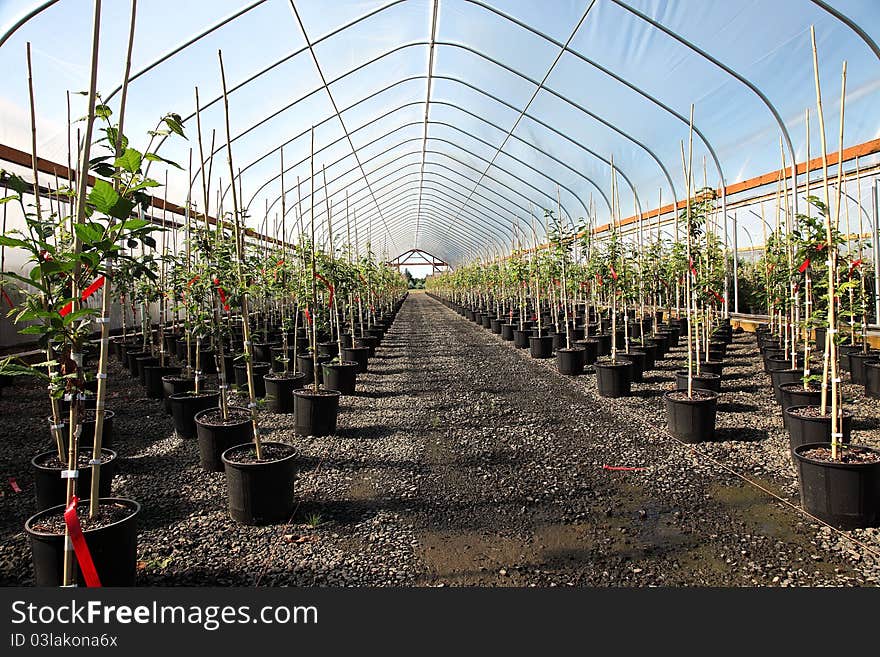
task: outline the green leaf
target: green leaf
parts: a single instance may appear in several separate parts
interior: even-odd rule
[[[87,316],[94,316],[98,314],[98,310],[93,308],[84,308],[70,313],[63,317],[63,322],[64,326],[67,326],[74,322]]]
[[[2,198],[0,198],[0,205],[2,205],[12,201],[15,201],[20,200],[21,197],[18,195],[11,195],[13,196],[9,196]]]
[[[143,155],[135,149],[131,148],[127,148],[122,155],[115,160],[114,165],[119,168],[133,174],[139,172]]]
[[[135,204],[131,200],[124,198],[120,198],[117,203],[113,206],[108,214],[113,217],[122,220],[127,219],[131,214]]]
[[[32,326],[28,326],[18,331],[21,335],[40,335],[44,333],[46,329],[43,325],[34,325]]]
[[[184,169],[180,165],[170,160],[168,160],[154,153],[145,153],[144,158],[150,161],[162,162],[175,167],[181,170]]]
[[[108,119],[112,115],[112,111],[107,105],[101,104],[95,106],[95,117],[103,119]]]
[[[99,241],[103,236],[103,230],[99,225],[92,223],[87,223],[83,224],[75,224],[74,229],[77,236],[84,244],[91,245],[95,242]]]
[[[8,177],[7,186],[21,196],[30,189],[30,186],[20,177],[14,174],[9,174]]]
[[[98,211],[105,214],[109,214],[120,198],[117,192],[115,191],[110,183],[104,180],[96,180],[94,187],[89,194],[88,199]]]
[[[171,131],[186,139],[187,139],[183,129],[182,120],[179,114],[172,113],[165,116],[163,120]]]
[[[0,246],[7,246],[16,247],[29,248],[30,246],[26,241],[6,236],[7,235],[0,235]]]
[[[159,182],[152,179],[146,179],[138,185],[136,185],[129,190],[130,192],[134,193],[146,188],[152,188],[161,186]]]

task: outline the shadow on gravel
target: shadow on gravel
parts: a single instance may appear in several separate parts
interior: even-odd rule
[[[380,511],[387,511],[395,513],[410,512],[415,504],[414,500],[401,498],[392,498],[370,497],[369,498],[319,501],[303,501],[296,514],[294,522],[305,522],[311,517],[318,515],[325,521],[332,521],[341,525],[356,524],[374,516]]]
[[[876,418],[866,418],[864,417],[859,419],[853,418],[852,423],[852,429],[859,430],[873,430],[880,429],[880,419]]]
[[[365,427],[352,427],[338,430],[334,435],[339,438],[362,439],[374,439],[385,438],[393,435],[396,431],[395,427],[384,425],[373,425]]]
[[[355,397],[374,399],[378,399],[396,397],[404,396],[410,393],[403,391],[394,392],[372,391],[357,391],[354,396]]]
[[[769,437],[769,432],[763,429],[749,428],[745,427],[741,428],[717,428],[715,432],[715,438],[713,442],[723,442],[727,441],[746,442],[757,442],[765,439]]]
[[[741,393],[749,393],[753,394],[759,392],[767,386],[753,385],[747,385],[745,386],[739,386],[723,388],[722,392]]]
[[[750,404],[746,404],[735,402],[726,402],[717,404],[717,410],[721,412],[736,413],[742,413],[753,412],[759,410],[757,406]]]
[[[643,382],[648,384],[657,383],[666,383],[674,381],[675,377],[656,375],[652,375],[643,377]]]

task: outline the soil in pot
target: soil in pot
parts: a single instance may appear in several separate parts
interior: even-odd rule
[[[61,479],[61,472],[67,469],[66,459],[63,463],[58,458],[57,450],[50,450],[37,455],[30,461],[34,474],[36,506],[38,511],[46,509],[66,502],[66,479]],[[100,497],[111,496],[112,481],[116,471],[117,454],[113,450],[101,448],[101,467],[99,487]],[[88,496],[91,487],[92,471],[89,463],[92,457],[92,447],[82,446],[78,451],[78,462],[77,489],[81,495]]]
[[[799,382],[785,383],[779,387],[782,397],[781,403],[784,427],[788,429],[789,415],[785,412],[789,407],[800,406],[819,406],[821,399],[821,390],[818,384],[812,384],[809,388],[805,390],[803,384]]]
[[[880,522],[880,451],[861,445],[843,446],[839,451],[837,460],[832,460],[830,443],[808,443],[794,448],[793,457],[797,466],[801,503],[806,512],[840,529],[851,529],[878,526]]]
[[[266,400],[270,411],[274,413],[294,413],[294,402],[293,391],[303,387],[310,382],[310,378],[307,374],[300,372],[290,372],[286,373],[271,373],[263,376],[266,392]]]
[[[228,505],[230,516],[238,522],[249,525],[264,524],[289,521],[294,511],[294,486],[296,475],[296,454],[293,447],[284,443],[262,442],[261,446],[262,460],[257,460],[255,444],[251,443],[234,446],[226,450],[222,455],[227,481]]]
[[[172,415],[176,432],[179,437],[189,439],[196,437],[196,426],[194,418],[197,413],[203,410],[219,406],[219,391],[201,391],[197,394],[191,391],[173,394],[169,396],[172,409]]]
[[[316,391],[311,387],[295,390],[295,432],[300,435],[309,436],[323,436],[333,434],[336,429],[341,392],[320,389]]]
[[[98,514],[93,520],[89,518],[88,500],[81,500],[77,506],[78,518],[96,570],[103,587],[134,586],[136,578],[137,554],[137,518],[142,507],[135,501],[121,498],[101,497],[99,501]],[[34,567],[35,582],[37,586],[58,587],[63,584],[64,536],[64,526],[63,513],[66,507],[62,504],[37,513],[26,521],[25,528],[30,543]],[[77,581],[79,586],[86,586],[77,563]]]
[[[692,391],[692,396],[688,397],[687,390],[670,391],[664,394],[667,418],[667,429],[672,436],[686,443],[694,443],[714,440],[718,393],[713,391],[697,389]]]
[[[253,424],[250,412],[245,408],[233,406],[228,406],[227,411],[228,418],[224,421],[220,408],[212,408],[198,412],[194,419],[196,424],[200,459],[200,464],[203,469],[210,472],[220,472],[224,470],[224,465],[221,457],[224,452],[231,447],[245,443],[253,439]]]

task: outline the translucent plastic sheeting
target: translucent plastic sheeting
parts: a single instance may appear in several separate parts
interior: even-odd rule
[[[125,129],[136,148],[164,112],[183,115],[189,140],[167,139],[159,152],[185,169],[169,168],[169,198],[183,206],[190,194],[189,163],[200,191],[200,173],[195,124],[195,86],[199,91],[205,152],[214,138],[210,213],[232,211],[217,51],[223,51],[227,77],[234,162],[249,226],[276,234],[281,223],[281,152],[283,147],[289,233],[314,215],[319,234],[325,236],[328,199],[335,233],[347,229],[388,257],[421,247],[452,263],[496,255],[545,238],[544,212],[558,209],[570,225],[603,225],[611,219],[611,158],[617,169],[623,218],[684,197],[686,187],[681,158],[691,104],[695,105],[694,175],[696,186],[731,184],[771,171],[806,157],[805,109],[811,111],[811,156],[820,154],[809,28],[816,26],[829,148],[836,151],[841,65],[848,63],[845,147],[880,138],[880,58],[857,32],[814,0],[594,0],[568,1],[394,0],[383,2],[281,0],[192,2],[139,0]],[[93,8],[89,0],[0,3],[0,67],[5,73],[0,96],[0,143],[30,152],[25,42],[32,43],[39,155],[64,164],[68,158],[67,94],[88,88]],[[103,2],[98,89],[118,109],[130,18],[129,2]],[[880,5],[874,0],[837,0],[827,3],[875,41],[880,40]],[[728,245],[745,244],[761,231],[747,211],[730,207]],[[71,96],[72,119],[85,113],[84,96]],[[309,161],[313,125],[316,173],[314,200]],[[11,33],[16,20],[45,4],[45,8]],[[869,178],[862,187],[864,207],[871,208]],[[876,154],[859,161],[866,171],[878,163]],[[162,182],[166,172],[155,168],[150,172]],[[73,122],[71,144],[82,124]],[[201,207],[201,191],[191,197]]]

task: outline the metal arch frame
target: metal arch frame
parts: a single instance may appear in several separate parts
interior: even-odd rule
[[[564,189],[577,199],[586,212],[587,209],[583,201],[574,191],[554,178],[541,171],[514,155],[507,153],[504,154],[521,165],[534,171],[548,180]],[[421,121],[411,121],[397,126],[373,139],[360,147],[362,150],[369,147],[397,132],[414,126],[421,125]],[[444,125],[454,129],[481,143],[491,146],[484,140],[464,130],[445,122],[429,121],[430,124]],[[437,137],[427,137],[430,139],[447,143],[468,153],[474,157],[486,161],[480,155],[453,142]],[[499,166],[498,169],[504,173],[516,179],[523,184],[529,186],[537,192],[549,197],[546,193],[523,180],[507,169]],[[248,209],[259,194],[269,184],[280,176],[280,174],[271,178],[253,193],[245,207]],[[325,167],[329,169],[342,162],[351,156],[347,155],[335,160]],[[302,164],[309,158],[304,158],[295,163],[291,164],[284,172],[290,171]],[[316,152],[320,152],[331,147],[340,141],[340,138],[324,146]],[[353,171],[353,169],[350,169],[330,181],[331,183]],[[343,190],[336,190],[327,196],[332,197],[340,193]],[[280,196],[268,206],[270,210],[280,198]],[[381,156],[384,152],[377,153],[377,156]],[[221,197],[221,201],[225,196],[225,192]],[[500,184],[504,184],[499,181],[495,181]],[[572,215],[566,210],[570,217]],[[388,112],[383,116],[388,116]],[[320,210],[318,214],[323,214]],[[364,127],[371,124],[367,123]],[[369,160],[375,159],[375,156]]]
[[[599,116],[551,88],[544,86],[543,90],[557,97],[561,100],[587,115],[641,148],[655,161],[666,179],[674,198],[677,199],[675,188],[671,177],[662,162],[653,151],[642,142],[633,137],[613,123]],[[467,45],[444,41],[436,41],[435,45],[457,48],[470,52],[503,69],[535,85],[539,83],[513,68]],[[417,41],[395,47],[360,65],[346,72],[328,84],[332,84],[341,79],[372,64],[385,57],[407,48],[430,45],[429,42]],[[632,189],[639,214],[642,214],[641,203],[633,186],[628,182]],[[233,138],[233,141],[242,135],[250,131],[268,119],[264,119]],[[219,153],[226,147],[221,145],[213,154]],[[434,79],[445,79],[445,76],[434,75]],[[288,109],[299,101],[298,100],[280,111]],[[487,93],[487,96],[497,101],[498,99]],[[623,175],[619,168],[615,165],[615,169]],[[526,115],[532,120],[532,115]],[[511,105],[505,102],[506,107]]]
[[[399,142],[391,146],[366,161],[369,162],[409,142],[418,141],[418,138],[411,138]],[[471,168],[468,164],[449,154],[441,151],[429,151],[433,154],[436,153],[452,160],[459,165]],[[513,205],[519,205],[496,190],[492,190],[494,193]],[[370,172],[372,174],[395,162],[393,160],[384,163]],[[419,152],[418,151],[410,151],[400,157],[408,157]],[[513,192],[527,200],[531,199],[508,187]],[[334,181],[339,178],[350,173],[353,169],[339,175]],[[319,216],[323,216],[323,211],[319,211]],[[272,203],[270,207],[274,207],[276,201]],[[491,217],[487,217],[490,221],[494,221]]]
[[[424,115],[423,145],[422,150],[421,175],[422,181],[424,180],[424,171],[426,156],[430,108],[431,106],[432,76],[435,62],[435,44],[438,22],[439,4],[439,0],[432,0],[432,6],[430,31],[430,40],[427,70],[426,95]],[[417,210],[416,217],[416,225],[413,242],[415,250],[419,248],[419,229],[420,215]],[[419,207],[421,206],[421,194],[420,192]]]
[[[456,214],[457,217],[469,202],[475,190],[480,187],[484,178],[495,163],[513,133],[517,128],[522,120],[523,116],[528,110],[545,85],[548,79],[564,54],[567,46],[575,36],[583,24],[595,4],[596,0],[589,0],[589,3],[572,30],[565,45],[559,51],[547,70],[540,82],[537,83],[533,92],[523,107],[518,111],[517,116],[511,127],[507,130],[504,137],[476,184]],[[569,215],[569,223],[574,227],[574,223]],[[433,49],[435,39],[431,40]]]
[[[378,210],[381,221],[385,224],[381,208],[376,200],[357,151],[354,145],[345,122],[340,111],[319,61],[313,45],[297,8],[295,0],[289,0],[289,5],[306,41],[311,56],[322,83],[324,89],[332,105],[340,125],[351,148],[354,157],[362,174],[365,184],[369,190]],[[394,240],[393,236],[390,237],[396,251],[399,248]],[[314,204],[312,203],[310,212],[314,212]],[[390,232],[386,224],[386,231]],[[233,185],[235,181],[230,181]]]
[[[857,34],[868,46],[880,60],[880,47],[864,30],[860,25],[844,14],[832,7],[822,0],[809,0],[814,4],[840,21]]]
[[[610,202],[602,189],[594,180],[547,152],[516,135],[512,135],[518,141],[578,175],[590,183],[602,197],[610,211]],[[571,138],[561,133],[532,115],[526,114],[527,118],[536,122],[542,127],[569,141],[591,155],[611,166],[607,159]],[[245,166],[236,177],[285,146],[308,133],[306,130],[274,147]],[[396,112],[411,106],[420,105],[422,101],[410,101],[385,112],[352,131],[353,134],[387,117]],[[422,76],[411,76],[389,85],[350,105],[344,112],[403,83],[425,78]],[[456,104],[446,101],[432,101],[436,105],[451,107],[480,120],[503,132],[501,127],[485,118],[475,114]],[[280,177],[280,174],[271,177],[258,188],[248,203],[248,208],[258,193],[269,184]],[[452,81],[473,88],[464,81],[446,76],[435,76],[436,78]],[[624,171],[617,168],[635,195],[635,190],[631,181]],[[505,101],[477,89],[496,102],[509,106]],[[341,137],[318,150],[323,150],[341,141]],[[316,126],[331,121],[331,116],[319,122]],[[287,168],[285,172],[289,171],[303,162],[302,161]],[[476,138],[471,132],[455,127],[459,130]]]
[[[548,87],[543,87],[543,89],[570,104],[581,112],[585,113],[640,147],[647,152],[658,165],[665,176],[674,196],[675,188],[669,175],[662,163],[653,151],[641,142],[632,137],[612,123],[598,116],[556,91]],[[475,49],[465,45],[451,42],[437,41],[435,45],[443,45],[462,49],[470,52],[516,75],[533,84],[539,84],[529,77]],[[362,69],[383,58],[407,48],[429,45],[428,42],[417,41],[397,46],[358,66],[342,74],[327,85],[332,84],[344,77]],[[233,141],[254,129],[302,100],[318,92],[320,88],[306,94],[289,105],[266,118],[254,124],[238,135],[233,137]],[[633,192],[639,214],[642,212],[640,201],[634,187],[629,180],[625,178]],[[214,156],[226,147],[221,145],[213,152]],[[486,95],[496,101],[501,101],[490,94]],[[615,166],[616,170],[625,176],[619,167]],[[444,76],[435,76],[436,79],[445,79]],[[535,120],[531,115],[526,115],[529,119]],[[507,107],[511,105],[504,102]],[[187,119],[195,115],[191,114]],[[270,181],[278,177],[274,176]],[[390,86],[382,90],[387,90]],[[333,118],[329,117],[325,121]],[[278,149],[273,149],[270,153]]]
[[[743,84],[758,96],[774,117],[786,143],[793,164],[791,177],[793,189],[797,190],[797,170],[795,153],[789,132],[774,105],[755,83],[731,68],[675,31],[634,8],[620,0],[610,0],[615,4],[646,22],[713,64]],[[798,211],[797,197],[794,201],[794,210],[796,215]]]

